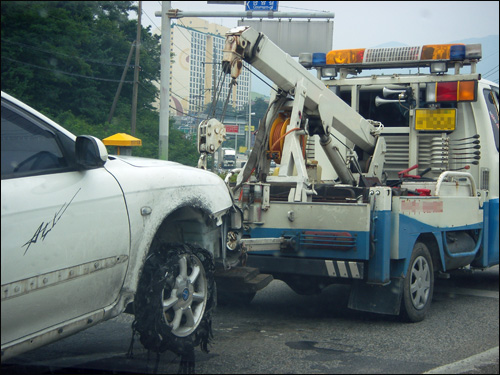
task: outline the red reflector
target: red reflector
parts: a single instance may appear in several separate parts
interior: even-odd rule
[[[437,83],[436,94],[436,100],[437,102],[444,101],[457,101],[458,99],[458,87],[457,82],[440,82],[442,83]]]

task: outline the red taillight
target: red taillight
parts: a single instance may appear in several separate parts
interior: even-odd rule
[[[453,82],[447,82],[431,83],[427,84],[426,97],[427,102],[455,102],[476,101],[477,81],[455,81]]]
[[[457,83],[458,82],[440,82],[442,83],[437,83],[436,94],[436,100],[437,102],[446,101],[457,101],[458,96]]]

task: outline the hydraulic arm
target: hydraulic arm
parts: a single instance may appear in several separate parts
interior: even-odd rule
[[[273,123],[281,110],[288,109],[290,116],[286,129],[286,135],[282,152],[279,176],[275,180],[308,184],[303,148],[305,148],[300,139],[305,135],[319,135],[320,143],[342,182],[351,185],[355,183],[338,150],[331,141],[330,135],[334,130],[363,150],[372,153],[378,140],[373,134],[374,126],[366,120],[289,55],[276,46],[268,37],[249,27],[240,27],[227,32],[223,61],[224,70],[234,79],[238,77],[243,66],[242,59],[250,64],[271,80],[278,87],[278,93],[270,105],[266,118],[261,122],[253,153],[240,179],[245,179],[254,167],[260,168],[265,155],[263,149],[267,147]]]

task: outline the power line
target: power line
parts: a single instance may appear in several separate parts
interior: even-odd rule
[[[41,48],[30,45],[24,43],[16,42],[3,38],[2,37],[1,41],[4,42],[21,46],[22,47],[26,47],[30,49],[35,50],[46,53],[55,55],[59,55],[70,58],[74,59],[78,59],[86,61],[105,65],[123,67],[126,65],[124,64],[108,62],[107,62],[100,60],[85,58],[78,56],[73,55],[73,56],[69,55],[59,52],[46,50]]]
[[[160,29],[155,23],[144,10],[142,10],[142,14],[146,16],[154,26],[158,29]]]
[[[488,56],[483,58],[482,61],[483,61],[497,54],[498,54],[499,51],[497,51],[499,50],[495,51]]]
[[[203,120],[203,118],[193,116],[183,112],[174,107],[170,105],[169,106],[170,108],[175,110],[175,111],[179,112],[185,116],[191,117],[196,119],[199,120]],[[183,100],[185,100],[189,103],[187,104],[193,104],[191,103],[183,97],[172,91],[171,90],[171,94]],[[143,89],[151,94],[154,94],[148,89],[147,89],[141,82],[140,85]]]
[[[496,70],[492,71],[491,73],[487,74],[484,75],[483,78],[488,78],[498,73],[499,72],[499,68],[497,66]]]
[[[184,29],[193,39],[193,32],[202,34],[207,35],[208,33],[189,27],[184,24],[182,20],[178,19],[176,24],[178,33],[187,41],[189,46],[192,46],[193,41],[188,38],[188,36],[180,29]],[[199,107],[199,103],[194,103],[188,99],[179,95],[176,93],[172,92],[172,94],[186,102],[190,108],[193,107]],[[185,90],[190,91],[191,87],[187,87],[174,77],[171,77]],[[207,49],[205,51],[206,55],[214,59],[213,52]],[[177,44],[172,42],[172,45],[176,48],[181,52],[183,51]],[[157,28],[159,27],[153,21],[147,14],[146,15],[153,25]],[[219,37],[224,40],[223,36],[212,35],[215,37]],[[181,113],[186,114],[181,111],[178,111],[177,108],[172,108]],[[161,4],[159,1],[158,3],[160,6]],[[251,70],[247,68],[250,72],[251,74]],[[188,98],[191,96],[189,93]],[[144,15],[146,13],[143,10]],[[215,77],[212,78],[215,79]]]
[[[211,34],[191,28],[187,26],[183,23],[181,19],[179,19],[177,24],[175,25],[179,28],[181,28],[185,29],[193,38],[193,36],[192,32],[196,32],[205,35],[211,35],[215,38],[216,37],[222,39],[220,40],[224,40],[224,37],[220,35]],[[180,35],[182,35],[182,37],[186,39],[190,46],[192,46],[192,41],[188,39],[186,35],[179,30]],[[205,53],[215,61],[215,58],[210,50],[206,48]],[[248,63],[244,62],[243,61],[243,66],[250,72],[249,77],[250,80],[252,72],[248,67]],[[183,51],[176,44],[172,44],[181,51]],[[213,77],[212,80],[215,80],[215,77]],[[238,100],[237,98],[236,102],[237,104]],[[203,61],[202,64],[204,64]]]
[[[307,11],[315,12],[319,12],[328,13],[328,11],[314,9],[310,9],[297,7],[284,6],[282,5],[279,7],[284,8],[293,9]]]
[[[88,24],[87,23],[86,28],[94,33],[99,36],[102,35],[103,31],[104,30],[98,30],[90,25],[92,24]],[[52,12],[47,19],[46,17],[46,20],[50,19],[54,19],[59,21],[66,22],[69,20],[65,19],[64,19],[56,17]],[[109,17],[105,16],[103,17],[95,17],[93,20],[93,21],[103,19],[109,19]],[[95,13],[94,16],[97,16]]]
[[[40,69],[49,71],[66,75],[73,76],[81,78],[96,80],[100,81],[113,82],[120,82],[120,80],[109,79],[103,78],[86,76],[74,73],[71,73],[55,69],[48,68],[28,63],[13,59],[7,57],[1,56],[2,59],[21,64],[34,67]],[[133,81],[122,81],[125,83],[133,83]]]
[[[498,72],[499,66],[495,66],[497,67],[494,67],[487,72],[482,75],[488,76],[486,75],[488,75],[496,69]]]

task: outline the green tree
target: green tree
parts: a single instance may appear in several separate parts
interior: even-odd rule
[[[94,124],[105,121],[109,112],[131,45],[135,38],[137,21],[128,19],[128,12],[135,10],[130,1],[31,1],[27,2],[10,1],[1,3],[1,34],[2,46],[1,59],[2,89],[37,109],[51,115],[57,115],[67,111]],[[141,35],[141,65],[140,84],[143,89],[140,93],[138,107],[150,109],[158,91],[151,82],[159,79],[160,69],[159,55],[160,51],[159,38],[151,34],[147,28]],[[133,69],[129,69],[120,99],[121,103],[131,105]]]
[[[137,21],[129,19],[128,14],[137,10],[132,1],[3,1],[1,5],[1,89],[53,119],[76,135],[91,134],[102,139],[117,133],[130,133],[133,71],[133,65],[129,66],[111,124],[106,122],[133,42],[136,37]],[[152,105],[158,97],[158,90],[154,83],[160,80],[160,37],[152,34],[149,27],[141,30],[140,65],[136,136],[142,140],[142,146],[133,148],[133,155],[158,158],[159,113]],[[198,155],[195,139],[186,138],[184,134],[176,129],[174,121],[170,118],[169,159],[191,166],[197,165]],[[115,153],[116,149],[110,146],[109,153]]]
[[[259,124],[260,120],[263,118],[266,112],[269,105],[268,101],[267,101],[260,97],[259,97],[257,98],[256,98],[252,105],[252,112],[256,114],[252,116],[252,124],[255,128],[257,131]]]

